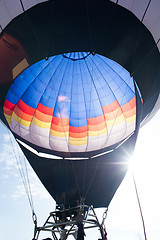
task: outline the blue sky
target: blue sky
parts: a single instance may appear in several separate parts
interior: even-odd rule
[[[1,208],[0,221],[0,231],[1,239],[6,240],[25,240],[32,239],[33,235],[33,226],[31,210],[15,158],[10,137],[6,128],[1,125],[0,126],[0,137],[1,141],[0,150],[0,167],[1,171],[0,178],[0,204]],[[158,112],[156,116],[145,126],[140,131],[134,156],[132,160],[132,167],[135,176],[145,222],[148,239],[159,240],[160,232],[159,226],[160,226],[160,173],[160,162],[159,158],[160,150],[159,144],[160,134],[160,112]],[[108,216],[106,222],[106,226],[109,240],[142,240],[144,239],[141,219],[134,188],[131,170],[129,170],[124,180],[115,195],[109,207]],[[43,187],[28,164],[27,164],[35,211],[38,218],[38,225],[43,224],[49,212],[54,210],[55,205],[54,201]],[[99,233],[95,230],[91,230],[87,239],[93,239],[98,239]],[[100,209],[96,211],[100,217],[102,214],[103,210]],[[19,158],[20,151],[16,149],[17,159]],[[45,236],[49,236],[49,234],[44,235],[40,235],[40,240]]]

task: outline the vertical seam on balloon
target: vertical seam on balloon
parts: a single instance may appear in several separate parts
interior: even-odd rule
[[[88,67],[86,60],[85,58],[84,61],[84,62],[88,70],[90,77],[91,82],[90,80],[91,83],[90,94],[89,111],[89,115],[90,115],[91,103],[92,89],[92,75],[91,75],[89,70]],[[87,134],[87,139],[86,150],[87,152],[88,147],[89,133],[88,118],[87,111],[87,107],[86,109],[86,113],[87,127],[87,131],[88,129]]]
[[[93,74],[91,77],[91,81],[93,82],[94,88],[98,97],[99,102],[103,113],[104,118],[106,121],[106,118],[104,114],[104,113],[100,99],[100,97],[96,87],[96,82],[95,84],[96,80],[94,83]],[[100,72],[97,66],[98,65],[96,65],[94,59],[95,61],[95,57],[93,55],[93,62],[91,58],[91,60],[94,65],[95,65],[97,70]],[[88,64],[87,66],[87,61],[86,63],[87,67],[90,74],[91,75],[89,68]],[[107,131],[107,124],[105,120],[106,129]],[[108,130],[107,132],[107,138],[108,136]],[[102,146],[101,149],[103,148]]]
[[[57,95],[55,103],[56,103],[55,106],[56,107],[57,102],[61,88],[63,81],[65,73],[67,66],[69,60],[67,60],[63,75],[61,81],[59,88],[58,92],[57,90]],[[68,150],[69,151],[68,143],[67,138],[65,131],[64,125],[62,123],[63,127],[63,130],[65,135],[65,139],[67,144]],[[61,116],[61,112],[60,115],[61,121],[63,118]],[[61,55],[62,56],[62,60],[63,60],[63,56]],[[59,110],[59,106],[58,104],[58,108]],[[55,112],[55,109],[54,110]],[[53,120],[53,117],[52,118]]]
[[[101,106],[101,108],[103,112],[103,114],[105,121],[106,128],[107,138],[108,140],[108,127],[105,114],[103,108],[101,101],[99,101]],[[99,72],[103,79],[105,78],[103,76],[99,69],[95,63],[94,61],[94,63],[96,67],[97,71],[99,71]],[[97,93],[97,94],[99,98],[100,99],[98,91],[96,89]],[[102,149],[104,145],[102,145],[101,149]],[[95,56],[100,56],[98,54]],[[100,63],[99,62],[99,64],[100,64]],[[98,80],[98,79],[97,78],[97,80]],[[99,82],[100,84],[100,81]],[[95,85],[96,85],[96,84],[95,83]]]
[[[94,76],[93,71],[94,73],[93,68],[95,63],[94,62],[95,59],[93,55],[92,54],[93,58],[93,62],[91,59],[91,57],[87,58],[89,59],[87,63],[87,59],[85,60],[88,71],[90,75],[91,81],[91,92],[90,103],[90,107],[91,109],[92,97],[92,91],[95,90],[99,101],[99,96],[96,88],[95,83],[93,79],[93,74]],[[89,62],[89,60],[91,60],[91,64],[90,65],[91,69],[90,69],[88,64]],[[95,109],[94,107],[94,111],[95,113]],[[97,139],[98,141],[98,136]],[[90,112],[91,114],[91,111]],[[87,120],[88,122],[88,119]]]
[[[87,98],[85,96],[84,85],[82,73],[82,68],[81,64],[79,64],[80,66],[80,72],[82,85],[83,91],[83,95],[84,103],[86,111],[85,112],[86,116],[87,130],[87,143],[88,143],[88,130],[87,116],[87,109],[86,102],[85,98]],[[87,149],[87,145],[89,144],[87,144],[86,143],[85,152]]]
[[[107,137],[105,142],[101,148],[102,149],[105,147],[108,141],[111,134],[111,130],[109,134],[108,132],[108,127],[106,122],[107,130]],[[104,77],[101,73],[99,69],[98,70],[100,73],[102,77],[106,83],[113,94],[113,95],[115,98],[116,100],[116,97],[113,92],[108,83]],[[99,55],[97,55],[100,59],[101,59]],[[104,95],[108,98],[106,94]],[[103,62],[104,62],[104,61],[103,60]],[[106,120],[106,117],[105,118]],[[113,127],[113,126],[112,125],[112,127]]]
[[[70,105],[69,120],[69,131],[68,142],[68,150],[70,153],[70,146],[69,145],[73,145],[71,144],[70,143],[70,125],[71,111],[72,100],[72,96],[73,90],[72,91],[73,81],[73,77],[74,69],[75,65],[73,60],[72,67],[72,79],[71,86],[70,101]]]

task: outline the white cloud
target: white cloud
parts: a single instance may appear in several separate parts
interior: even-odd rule
[[[15,140],[14,141],[13,136],[9,136],[9,134],[1,134],[1,140],[2,138],[0,152],[1,156],[0,160],[1,176],[0,174],[1,184],[4,184],[4,186],[8,185],[8,189],[6,189],[5,193],[0,196],[1,197],[7,197],[8,195],[15,200],[27,198],[27,196],[23,181],[24,180],[27,182],[27,173],[29,178],[31,191],[34,198],[44,199],[48,199],[49,195],[46,190],[42,185],[40,181],[30,166],[19,147]],[[25,179],[22,179],[20,172],[21,171],[25,178]],[[29,191],[28,185],[27,187],[27,191]]]
[[[59,96],[58,97],[58,102],[70,102],[70,99],[66,96],[61,95]]]

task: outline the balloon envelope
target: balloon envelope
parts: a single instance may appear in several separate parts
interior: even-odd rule
[[[31,8],[14,19],[4,30],[0,39],[0,72],[1,96],[0,100],[1,110],[1,119],[11,130],[28,160],[44,185],[58,204],[64,203],[70,206],[74,206],[76,200],[99,207],[108,205],[126,173],[128,159],[134,148],[140,124],[153,115],[158,108],[160,86],[159,82],[160,72],[160,55],[155,33],[143,20],[148,13],[142,15],[141,22],[136,4],[133,13],[125,8],[113,2],[100,0],[97,5],[97,1],[70,1],[70,5],[65,1],[46,1]],[[146,10],[148,5],[143,4]]]

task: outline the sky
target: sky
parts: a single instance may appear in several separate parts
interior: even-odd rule
[[[108,240],[144,240],[142,223],[134,186],[133,181],[132,172],[133,172],[136,182],[143,214],[146,230],[148,240],[159,240],[160,232],[160,173],[160,149],[159,145],[160,135],[160,110],[153,119],[143,127],[140,130],[134,155],[129,161],[130,163],[128,172],[122,183],[116,193],[109,207],[107,217],[105,223],[108,234]],[[18,149],[14,153],[12,145],[16,143],[15,142],[12,137],[4,126],[0,123],[0,210],[0,239],[5,240],[28,240],[33,238],[33,228],[32,213],[19,170],[17,162],[18,160],[23,158],[22,165],[26,162],[34,206],[35,211],[37,215],[39,226],[43,225],[50,212],[55,210],[55,203],[40,182],[27,162],[23,157]],[[92,230],[87,235],[86,239],[98,239],[99,235],[98,230]],[[100,220],[105,209],[98,209],[96,211]],[[51,235],[47,234],[40,235],[40,240]]]

